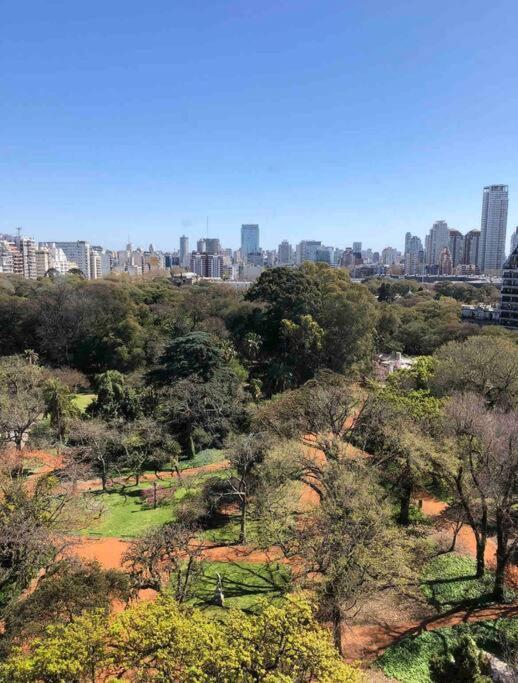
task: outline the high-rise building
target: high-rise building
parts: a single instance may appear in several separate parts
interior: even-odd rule
[[[0,273],[5,274],[14,274],[14,257],[13,252],[15,248],[13,243],[7,240],[2,239],[0,242]]]
[[[479,252],[479,268],[482,273],[489,273],[501,270],[505,257],[505,249],[508,207],[508,185],[491,185],[484,188],[483,195],[481,225],[481,240]]]
[[[464,237],[460,231],[453,229],[449,229],[449,243],[448,248],[450,252],[452,261],[453,268],[462,263],[463,263],[464,253]]]
[[[219,238],[205,238],[205,251],[209,254],[219,254],[221,251],[221,244]]]
[[[290,265],[293,261],[293,250],[291,245],[286,239],[279,244],[278,251],[278,261],[279,265]]]
[[[444,248],[448,248],[450,236],[448,225],[444,220],[435,221],[425,241],[425,260],[427,265],[438,265],[440,256]]]
[[[417,236],[412,236],[411,233],[407,232],[405,238],[404,270],[405,274],[414,275],[422,275],[424,272],[424,252],[421,239]]]
[[[37,279],[36,260],[36,242],[31,238],[18,236],[15,241],[16,247],[21,256],[22,274],[25,279]]]
[[[360,253],[361,255],[362,247],[362,242],[356,241],[357,242],[353,242],[352,248],[354,253]]]
[[[259,236],[259,224],[242,224],[241,229],[241,256],[244,262],[247,262],[248,253],[257,253],[260,251]]]
[[[194,252],[191,255],[191,271],[202,277],[215,278],[221,278],[223,273],[223,257],[218,254],[213,254]]]
[[[510,250],[511,255],[518,245],[518,225],[515,229],[515,232],[511,235]]]
[[[453,266],[452,257],[449,249],[447,247],[443,248],[439,257],[439,275],[451,275],[453,272]]]
[[[500,324],[512,328],[518,329],[518,244],[503,265],[500,313]]]
[[[478,266],[479,260],[480,237],[481,233],[479,229],[473,229],[466,233],[464,240],[464,254],[463,263],[466,265]]]
[[[89,242],[85,241],[78,241],[74,242],[55,242],[55,247],[62,249],[66,256],[68,261],[72,261],[77,264],[78,268],[88,280],[91,278],[90,264],[91,263],[90,254],[91,248]],[[131,248],[131,244],[127,246]]]
[[[179,259],[180,265],[185,268],[190,267],[189,240],[189,239],[186,235],[182,235],[180,238]]]
[[[305,261],[316,261],[316,256],[317,250],[322,246],[322,242],[313,240],[302,240],[296,247],[296,262],[299,264]]]
[[[390,247],[385,247],[382,251],[381,258],[381,262],[385,265],[390,266],[398,263],[401,255],[398,250],[389,246]]]
[[[49,270],[50,266],[50,255],[48,247],[43,246],[35,250],[36,266],[36,272],[38,278],[44,277]]]

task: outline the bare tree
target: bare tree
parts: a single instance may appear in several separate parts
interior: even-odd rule
[[[483,575],[485,564],[485,552],[490,525],[494,521],[497,533],[497,560],[494,591],[495,600],[501,601],[504,597],[504,580],[506,568],[518,544],[516,509],[518,501],[517,489],[518,467],[518,413],[514,411],[505,412],[499,409],[492,410],[487,408],[482,397],[474,393],[453,396],[447,407],[448,429],[455,438],[455,466],[451,480],[452,485],[465,512],[467,521],[474,533],[477,551],[477,576]]]
[[[128,570],[132,578],[136,590],[149,588],[159,591],[172,579],[176,601],[183,602],[189,597],[193,578],[201,572],[201,557],[203,550],[202,546],[196,538],[196,534],[198,530],[196,526],[178,523],[170,523],[152,531],[145,536],[133,542],[126,552],[123,558],[123,564]]]

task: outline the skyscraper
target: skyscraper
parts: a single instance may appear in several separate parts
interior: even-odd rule
[[[180,238],[179,257],[179,261],[181,266],[185,268],[190,267],[189,243],[189,239],[186,235],[182,235]]]
[[[479,262],[479,254],[480,238],[481,232],[477,228],[466,233],[464,240],[464,254],[463,263],[467,265],[472,265],[477,266]]]
[[[286,239],[279,244],[278,249],[278,261],[279,265],[287,265],[292,263],[293,259],[293,250],[291,245]]]
[[[462,263],[464,255],[464,237],[460,231],[454,229],[450,229],[449,234],[450,235],[448,248],[450,252],[451,256],[452,264],[453,268]]]
[[[481,226],[481,242],[479,252],[479,266],[482,273],[487,273],[501,270],[505,259],[505,250],[508,204],[508,185],[492,185],[484,188],[483,195]]]
[[[421,239],[417,236],[412,236],[410,232],[407,232],[405,238],[405,245],[404,264],[405,274],[416,275],[422,275],[424,271],[424,252]]]
[[[260,253],[259,238],[259,224],[242,224],[241,229],[241,256],[246,263],[248,254],[253,253]]]
[[[449,246],[450,233],[448,225],[445,221],[441,220],[435,222],[430,230],[429,234],[426,238],[425,244],[426,258],[426,264],[431,265],[438,265],[440,256],[444,248],[448,248]]]
[[[362,249],[362,242],[356,241],[357,242],[353,242],[352,248],[354,253],[361,253]]]
[[[518,226],[517,226],[514,233],[511,236],[510,253],[512,254],[518,245]]]

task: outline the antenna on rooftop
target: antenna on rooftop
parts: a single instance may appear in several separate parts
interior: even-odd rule
[[[22,228],[21,227],[17,227],[16,230],[17,230],[17,234],[18,238],[22,238],[21,237]]]

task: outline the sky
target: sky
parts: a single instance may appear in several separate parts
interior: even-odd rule
[[[239,247],[241,223],[260,223],[262,248],[275,248],[281,240],[321,239],[324,244],[344,247],[361,240],[365,248],[402,247],[406,230],[423,237],[436,219],[464,231],[480,226],[482,186],[501,182],[510,185],[508,237],[518,222],[518,3],[514,0],[426,0],[87,0],[3,0],[0,27],[0,232],[13,232],[17,225],[37,240],[85,240],[111,248],[122,248],[130,237],[132,244],[172,250],[183,232],[193,241],[207,234],[221,239],[224,247]]]

